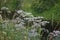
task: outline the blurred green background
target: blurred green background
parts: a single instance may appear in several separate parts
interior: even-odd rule
[[[0,0],[1,6],[0,7],[6,6],[7,7],[11,10],[21,9],[22,10],[33,13],[34,16],[43,16],[47,19],[50,20],[54,19],[52,20],[60,21],[60,0]]]

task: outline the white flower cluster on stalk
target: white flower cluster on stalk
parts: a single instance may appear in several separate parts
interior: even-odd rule
[[[8,9],[10,8],[4,7],[1,8],[2,11],[7,11],[5,12],[10,13],[12,12]]]
[[[23,11],[24,10],[18,10],[17,13],[18,13],[20,17],[33,17],[32,13],[28,13]]]
[[[2,7],[1,10],[8,10],[10,8],[4,7]]]

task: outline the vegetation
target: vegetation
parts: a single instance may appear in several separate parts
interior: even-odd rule
[[[49,29],[49,27],[52,27],[54,29],[52,31],[56,29],[57,27],[57,30],[60,26],[60,0],[0,0],[0,36],[1,34],[0,39],[3,40],[41,40],[39,39],[44,40],[46,39],[47,40],[47,36],[45,38],[43,34],[40,34],[43,29],[44,31],[45,33],[46,31],[47,35],[50,34],[50,31],[48,31],[52,28]],[[34,22],[36,24],[34,25],[33,26],[37,26],[35,27],[33,29],[32,27],[32,23],[32,19]],[[36,28],[38,26],[35,25],[37,25],[35,22],[39,23],[38,24],[38,25],[40,27]],[[22,27],[20,27],[23,22],[24,25],[21,26],[25,26],[21,28]],[[36,18],[35,17],[39,18],[36,20],[35,20]],[[39,22],[36,21],[39,20]],[[46,24],[45,25],[45,26],[42,25]],[[32,29],[33,32],[31,32]],[[47,21],[47,25],[46,23]],[[48,29],[47,27],[48,25]],[[54,35],[53,33],[52,35]],[[43,39],[42,37],[43,35]],[[42,18],[44,19],[41,19]],[[36,35],[38,36],[35,36]]]

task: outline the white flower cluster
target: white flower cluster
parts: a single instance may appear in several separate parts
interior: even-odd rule
[[[17,13],[18,13],[20,17],[33,17],[32,13],[28,13],[23,11],[24,10],[18,10]]]
[[[2,7],[1,10],[8,10],[10,8],[4,7]]]
[[[43,26],[47,25],[45,24],[50,22],[46,21],[43,21],[41,20],[45,18],[43,17],[39,17],[41,16],[35,17],[31,14],[33,13],[29,13],[22,11],[24,10],[19,10],[17,11],[18,17],[15,18],[16,22],[15,20],[16,25],[15,23],[16,30],[24,29],[26,26],[31,25],[29,23],[31,23],[33,25],[29,26],[32,28],[29,30],[28,31],[28,36],[31,37],[35,37],[39,35],[40,35],[37,31],[38,27],[40,29],[42,24]],[[28,23],[27,25],[24,24]]]
[[[40,18],[40,16],[36,17],[33,16],[32,13],[28,13],[23,11],[24,10],[18,10],[16,11],[18,15],[19,16],[15,18],[15,21],[16,25],[15,26],[18,30],[20,28],[24,28],[25,26],[30,25],[29,23],[32,22],[31,25],[32,23],[31,27],[34,28],[41,28],[41,25],[45,26],[47,22],[48,23],[50,22],[46,21],[43,21],[41,20],[45,18],[41,16]],[[27,25],[24,24],[28,23]]]
[[[1,14],[3,10],[4,11],[6,11],[7,13],[11,13],[11,12],[8,7],[3,7],[2,6],[1,11],[2,9]]]
[[[55,36],[59,36],[60,35],[60,31],[56,30],[57,31],[53,31],[54,35]]]
[[[60,31],[59,30],[55,30],[49,34],[48,37],[52,37],[51,36],[54,38],[59,38],[60,40]]]
[[[47,22],[48,23],[50,22],[46,21],[43,21],[42,20],[41,25],[45,26]]]
[[[22,33],[24,33],[25,30],[27,30],[25,33],[27,32],[27,33],[29,37],[35,37],[39,35],[41,35],[37,32],[38,29],[40,31],[39,29],[41,28],[41,25],[45,26],[47,23],[50,23],[48,21],[42,21],[42,19],[44,19],[44,17],[41,17],[41,16],[35,17],[32,15],[32,13],[24,12],[23,10],[18,10],[16,12],[17,17],[15,19],[12,19],[12,20],[5,20],[5,21],[3,21],[4,24],[3,24],[3,28],[5,28],[5,27],[7,28],[8,27],[8,24],[11,21],[12,23],[14,23],[14,27],[15,29],[12,28],[11,30],[10,30],[10,28],[9,29],[10,31],[13,31],[15,30],[20,32],[20,31],[23,31]],[[1,10],[8,10],[8,8],[4,7],[1,8]],[[26,28],[27,26],[30,28],[27,30],[27,28]],[[10,13],[10,11],[7,11],[8,13]],[[47,28],[46,31],[48,32]],[[5,34],[5,32],[3,32]],[[45,29],[42,29],[45,30]],[[28,24],[27,23],[28,23]],[[27,24],[27,25],[26,24]],[[32,25],[31,25],[32,24]],[[11,26],[11,25],[10,25]],[[31,26],[30,26],[31,25]],[[25,29],[26,28],[26,29]],[[22,29],[22,30],[21,30]],[[25,30],[24,30],[25,29]],[[24,30],[24,31],[23,31]]]

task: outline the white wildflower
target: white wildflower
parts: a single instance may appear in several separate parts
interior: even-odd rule
[[[4,7],[2,7],[1,10],[8,10],[10,8]]]
[[[18,10],[17,13],[19,14],[23,12],[23,10]]]
[[[59,36],[60,32],[60,31],[57,30],[55,31],[52,32],[56,35],[54,36]]]
[[[27,13],[26,11],[25,15],[29,17],[35,17],[31,14],[33,13]]]
[[[45,26],[47,22],[48,23],[50,22],[46,21],[43,21],[42,20],[41,25]]]
[[[60,34],[60,31],[57,30],[52,32],[55,32],[53,33]]]

